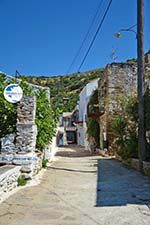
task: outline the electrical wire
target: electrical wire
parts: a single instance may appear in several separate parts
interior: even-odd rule
[[[79,72],[85,61],[91,49],[98,34],[102,26],[107,15],[113,0],[110,0],[105,12],[101,21],[98,27],[92,40],[86,53],[82,61],[81,62],[81,63],[78,68],[78,72]]]
[[[101,0],[99,4],[92,20],[90,25],[84,38],[79,48],[72,61],[72,62],[69,67],[67,71],[67,75],[76,61],[81,52],[82,49],[84,45],[87,40],[91,30],[94,24],[95,23],[101,8],[103,1],[104,0]]]
[[[135,27],[137,27],[137,24],[133,25],[131,27],[127,28],[129,30]]]

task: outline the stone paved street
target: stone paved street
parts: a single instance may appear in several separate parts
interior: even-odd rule
[[[60,148],[58,153],[57,160],[49,166],[43,177],[41,185],[25,188],[21,190],[3,202],[0,206],[0,225],[81,225],[93,225],[97,224],[102,225],[150,225],[150,178],[146,177],[135,171],[127,168],[120,163],[112,159],[89,155],[82,149],[72,146],[72,148]]]

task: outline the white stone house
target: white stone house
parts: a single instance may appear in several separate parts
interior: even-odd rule
[[[88,149],[87,131],[87,109],[90,98],[93,93],[93,91],[97,89],[98,87],[98,80],[100,79],[94,79],[85,86],[81,92],[79,96],[78,108],[79,112],[79,120],[76,124],[77,128],[77,144],[85,147],[85,149]]]
[[[73,112],[65,112],[61,115],[63,116],[60,116],[59,120],[59,124],[57,132],[57,145],[60,146],[71,144],[76,144],[76,127],[73,123],[74,121],[72,117],[73,116]]]

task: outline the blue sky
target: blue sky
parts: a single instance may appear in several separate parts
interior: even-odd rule
[[[0,16],[0,29],[1,33],[0,38],[0,70],[12,75],[14,74],[16,69],[23,75],[45,75],[49,76],[56,75],[65,74],[85,35],[94,14],[100,1],[101,0],[18,0],[0,0],[0,7],[1,11]],[[112,5],[100,32],[86,61],[81,70],[82,71],[102,67],[113,61],[110,56],[114,46],[115,52],[118,61],[123,61],[129,58],[136,57],[136,42],[134,34],[126,32],[121,39],[115,39],[113,34],[120,29],[129,27],[136,24],[136,4],[137,0],[113,0]],[[145,52],[150,48],[150,35],[148,31],[148,26],[150,29],[150,17],[148,13],[150,10],[150,0],[145,0]],[[70,73],[76,72],[83,56],[83,54],[78,59],[70,71]],[[103,13],[108,0],[104,0],[102,11]],[[84,47],[83,52],[84,54],[89,42],[87,42]],[[90,39],[94,32],[94,27],[91,32]]]

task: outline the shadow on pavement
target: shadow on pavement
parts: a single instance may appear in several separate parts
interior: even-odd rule
[[[96,207],[111,206],[124,206],[128,204],[135,204],[146,205],[150,208],[150,177],[145,176],[134,170],[126,167],[119,162],[115,160],[107,158],[103,159],[98,159],[97,180],[97,188]]]

